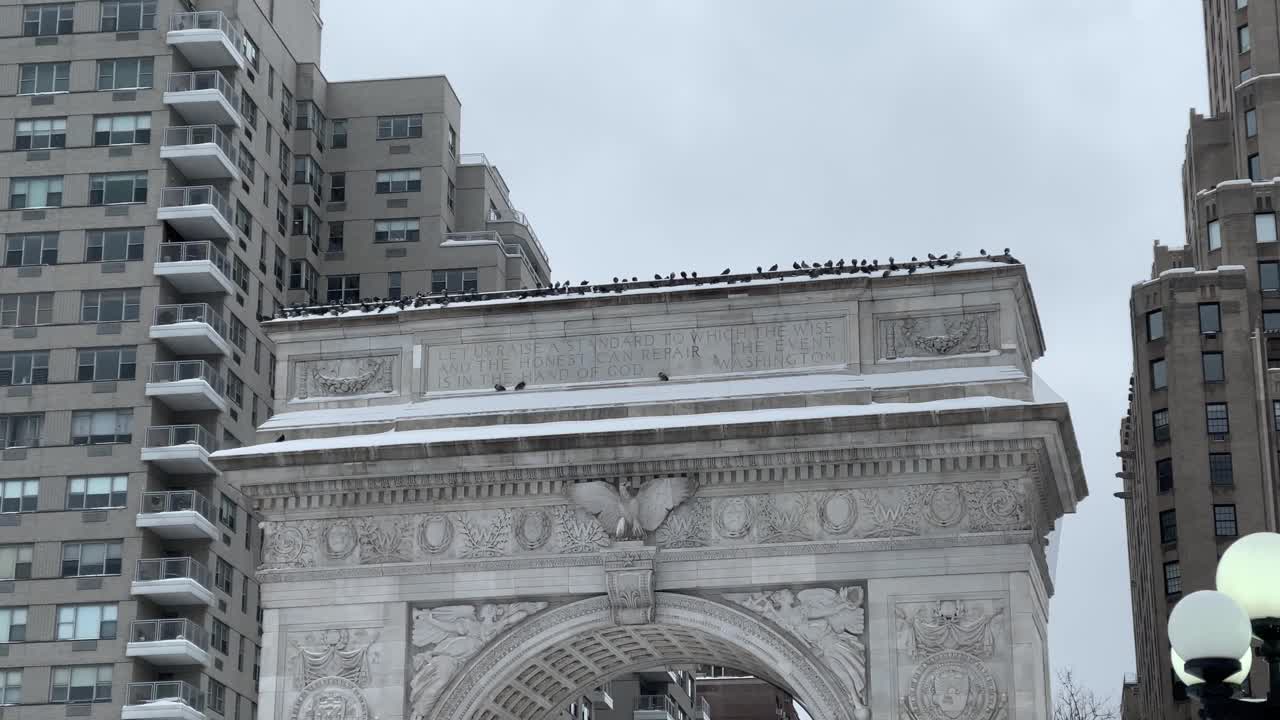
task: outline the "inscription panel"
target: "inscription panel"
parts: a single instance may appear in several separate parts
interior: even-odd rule
[[[498,383],[510,386],[523,380],[528,386],[583,382],[603,382],[657,377],[659,372],[680,376],[790,369],[845,364],[849,358],[846,316],[783,322],[743,324],[661,330],[575,335],[559,338],[470,343],[428,347],[426,391],[486,389]]]

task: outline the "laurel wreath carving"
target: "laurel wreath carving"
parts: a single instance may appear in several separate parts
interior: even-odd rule
[[[656,540],[661,547],[676,548],[702,547],[707,544],[706,531],[709,512],[705,500],[697,499],[671,513],[657,531]]]
[[[500,510],[490,522],[468,520],[465,514],[460,516],[461,533],[464,541],[460,556],[465,559],[499,557],[507,554],[507,541],[511,534],[511,516],[508,510]]]
[[[558,533],[562,553],[589,553],[610,545],[611,540],[601,525],[593,519],[584,519],[575,508],[567,506],[558,506],[553,510],[556,516]]]

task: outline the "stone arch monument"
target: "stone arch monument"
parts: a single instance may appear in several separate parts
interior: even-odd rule
[[[768,275],[698,286],[638,283],[619,293],[590,292],[295,317],[267,323],[279,349],[277,414],[260,428],[262,444],[216,453],[216,464],[255,504],[264,522],[262,720],[542,720],[615,674],[675,663],[716,663],[753,673],[791,692],[819,720],[1048,720],[1047,603],[1052,590],[1053,527],[1086,493],[1067,407],[1031,372],[1044,340],[1023,267],[976,260],[913,275]]]

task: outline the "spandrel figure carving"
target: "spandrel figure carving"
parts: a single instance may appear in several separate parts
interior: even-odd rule
[[[684,476],[650,479],[633,492],[630,484],[621,484],[617,487],[609,483],[598,481],[578,483],[569,488],[569,495],[576,503],[595,517],[612,537],[619,540],[642,539],[645,532],[652,532],[658,529],[671,511],[690,497],[695,489],[692,481]]]
[[[523,602],[504,605],[491,604],[441,607],[414,611],[413,644],[428,649],[414,655],[410,702],[413,707],[413,720],[427,720],[429,711],[443,690],[466,662],[496,636],[546,607],[546,602]]]

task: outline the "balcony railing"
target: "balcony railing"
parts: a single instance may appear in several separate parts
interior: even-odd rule
[[[218,310],[205,303],[194,304],[160,305],[155,308],[154,320],[153,325],[169,325],[183,323],[204,323],[213,328],[218,335],[225,336],[225,323]]]
[[[162,194],[162,207],[183,207],[201,205],[212,205],[229,223],[232,219],[229,207],[223,195],[215,188],[211,186],[195,186],[191,187],[165,187]]]
[[[173,73],[169,75],[166,92],[187,92],[213,89],[218,90],[234,110],[238,113],[240,109],[240,100],[233,83],[228,80],[219,70],[204,70],[195,72]]]
[[[140,643],[184,640],[203,650],[208,650],[209,644],[207,632],[203,627],[185,618],[172,619],[136,620],[131,623],[129,639],[129,643]]]
[[[177,126],[165,128],[163,146],[184,146],[206,144],[214,144],[234,163],[237,157],[236,149],[228,136],[217,125],[196,125],[192,126]]]
[[[201,425],[166,425],[164,426],[152,426],[148,428],[145,447],[170,447],[195,444],[210,452],[216,452],[217,444],[212,434]]]
[[[711,715],[710,706],[705,697],[698,696],[695,705],[695,712],[698,713],[698,720],[711,720]]]
[[[157,581],[177,579],[190,579],[205,588],[210,588],[208,569],[202,564],[190,557],[166,558],[142,559],[137,560],[135,582]]]
[[[141,514],[194,511],[212,521],[213,517],[209,500],[200,493],[188,490],[181,491],[162,491],[144,492]]]
[[[637,699],[637,703],[636,710],[664,711],[673,717],[678,717],[677,705],[666,695],[640,695]]]
[[[166,242],[160,244],[157,262],[164,263],[199,261],[209,261],[224,275],[229,277],[231,273],[230,264],[225,253],[211,241],[186,241],[184,242]]]
[[[205,696],[203,692],[194,686],[184,681],[165,681],[161,682],[140,682],[128,683],[126,705],[143,705],[158,701],[179,702],[203,713],[205,705]]]
[[[151,363],[148,382],[155,383],[162,383],[201,379],[208,383],[215,391],[220,396],[225,394],[225,381],[211,364],[203,360],[189,360],[185,361],[164,361]]]
[[[234,47],[239,51],[243,48],[243,40],[240,32],[226,16],[220,11],[200,11],[196,12],[176,12],[170,18],[170,31],[198,30],[219,30],[226,34]]]

